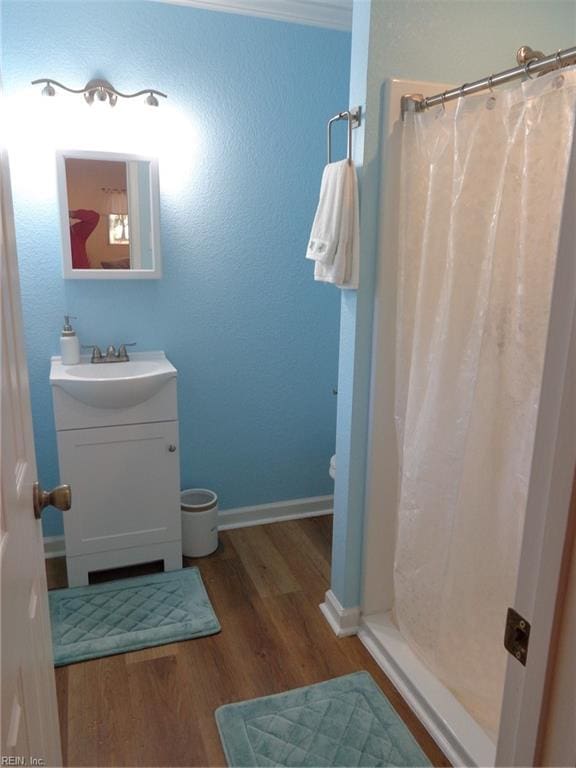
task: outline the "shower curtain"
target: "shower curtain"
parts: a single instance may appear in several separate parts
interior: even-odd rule
[[[408,114],[403,129],[400,254],[399,260],[396,415],[401,470],[394,577],[394,616],[405,640],[493,737],[498,725],[506,657],[503,642],[506,611],[513,601],[542,374],[556,256],[563,213],[575,217],[576,211],[563,211],[563,201],[573,141],[576,103],[576,72],[573,68],[514,85],[506,90],[460,99],[456,107]]]

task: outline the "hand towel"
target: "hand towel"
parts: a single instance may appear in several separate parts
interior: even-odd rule
[[[331,263],[327,264],[316,260],[314,274],[315,280],[334,284],[343,289],[357,289],[359,276],[359,214],[357,180],[355,167],[346,161],[341,212],[337,246]]]
[[[328,264],[332,263],[337,248],[343,209],[344,189],[348,163],[346,159],[325,166],[322,178],[319,201],[313,224],[306,254],[307,258],[323,264]]]

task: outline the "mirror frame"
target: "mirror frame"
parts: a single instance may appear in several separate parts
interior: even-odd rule
[[[158,279],[162,277],[160,238],[159,172],[157,159],[149,156],[101,151],[67,150],[58,150],[56,154],[56,165],[62,253],[62,274],[64,279],[120,280],[129,279]],[[129,162],[130,161],[145,161],[150,163],[150,201],[152,250],[154,267],[150,269],[73,269],[72,262],[66,171],[65,162],[66,158]]]

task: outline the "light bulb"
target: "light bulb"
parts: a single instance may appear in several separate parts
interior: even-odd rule
[[[54,88],[49,81],[48,81],[45,87],[42,89],[41,94],[44,96],[55,96],[55,92],[56,93]]]
[[[146,99],[146,103],[151,106],[155,106],[155,107],[159,106],[159,102],[155,96],[152,92],[150,92]]]

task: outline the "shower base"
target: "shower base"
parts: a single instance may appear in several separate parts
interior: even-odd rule
[[[412,651],[392,621],[391,614],[387,612],[362,616],[358,637],[397,689],[452,764],[456,766],[490,766],[495,764],[496,746],[493,741],[450,692],[425,666]]]

